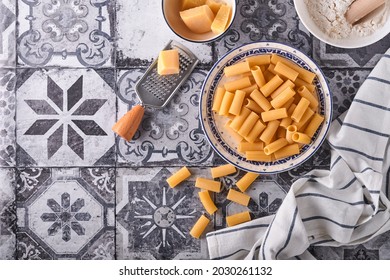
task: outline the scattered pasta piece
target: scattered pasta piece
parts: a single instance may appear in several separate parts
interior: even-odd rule
[[[218,209],[214,203],[210,195],[209,191],[205,190],[198,193],[199,195],[200,200],[206,211],[211,215],[217,211]]]
[[[230,189],[227,196],[227,199],[237,203],[244,206],[248,206],[249,203],[251,198],[250,197],[249,195],[236,191],[232,189]]]
[[[216,181],[204,178],[199,177],[196,179],[195,186],[197,187],[206,190],[219,193],[221,190],[221,182]]]
[[[247,222],[251,220],[251,217],[249,211],[245,211],[234,215],[228,216],[227,215],[226,220],[228,227],[234,226],[242,223]]]
[[[191,174],[187,167],[184,167],[182,168],[171,176],[166,180],[170,187],[171,187],[172,189],[192,175]]]
[[[232,174],[236,172],[237,171],[235,167],[231,164],[225,164],[227,165],[218,166],[220,167],[211,168],[211,173],[213,178],[217,178]]]
[[[192,228],[190,232],[190,235],[195,238],[198,240],[206,228],[210,221],[205,215],[202,215],[197,221]]]
[[[243,176],[239,181],[237,181],[236,185],[240,190],[241,192],[245,192],[250,186],[259,176],[259,174],[250,172],[249,172]]]

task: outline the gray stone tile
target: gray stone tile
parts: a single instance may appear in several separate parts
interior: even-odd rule
[[[0,0],[0,12],[1,16],[0,23],[0,67],[11,67],[15,66],[16,57],[15,46],[16,13],[16,0]]]
[[[208,254],[206,240],[203,234],[200,240],[190,237],[189,232],[193,225],[204,210],[198,198],[198,189],[194,187],[196,176],[209,176],[209,169],[191,168],[192,176],[187,180],[174,188],[170,188],[165,180],[180,168],[169,168],[155,167],[157,168],[117,169],[116,223],[117,227],[117,259],[208,259]],[[213,230],[211,222],[205,232]]]
[[[18,0],[18,36],[17,41],[18,61],[18,65],[25,65],[34,67],[47,65],[54,66],[88,67],[113,66],[113,42],[115,18],[115,13],[114,0],[103,1],[99,0],[63,1],[53,1],[49,0],[35,1],[26,1]]]
[[[48,70],[34,69],[19,69],[17,79],[17,127],[17,157],[19,166],[85,166],[102,165],[113,166],[115,162],[115,139],[111,127],[115,121],[116,113],[116,96],[114,92],[114,71],[110,69],[52,69]]]
[[[0,260],[9,260],[15,258],[16,239],[15,235],[16,225],[15,194],[15,170],[8,168],[0,168],[0,233]]]
[[[172,39],[181,43],[188,47],[200,60],[201,64],[211,66],[213,59],[212,44],[204,44],[187,42],[181,39],[172,32],[164,20],[160,1],[149,0],[145,1],[139,1],[117,0],[117,35],[118,39],[117,44],[117,53],[116,66],[125,68],[131,66],[148,66],[152,60],[158,57],[159,52],[164,48],[168,41]]]
[[[138,131],[132,141],[128,142],[118,137],[117,138],[118,164],[122,166],[180,166],[184,165],[197,166],[203,166],[212,165],[217,158],[203,133],[200,125],[198,108],[199,104],[199,94],[203,81],[207,74],[205,70],[196,70],[164,109],[151,109],[147,108],[145,115]],[[118,117],[122,117],[130,108],[139,103],[134,88],[137,81],[142,75],[144,70],[138,69],[124,71],[119,71],[118,92]]]
[[[18,170],[17,177],[17,259],[114,259],[115,210],[115,170],[107,168],[85,168],[81,169],[75,168],[67,169],[27,168]]]
[[[9,69],[0,69],[0,166],[15,166],[15,159],[16,161],[15,152],[15,109],[16,105],[15,90],[15,70]]]
[[[216,42],[216,49],[219,58],[230,50],[240,46],[245,43],[249,43],[263,41],[274,41],[287,44],[297,48],[306,54],[311,55],[312,49],[312,39],[310,34],[300,22],[293,5],[293,1],[273,0],[275,1],[251,0],[240,0],[238,6],[236,18],[231,28],[223,38]]]
[[[322,67],[339,68],[357,67],[360,68],[373,68],[377,63],[381,57],[390,47],[390,35],[388,35],[378,42],[369,46],[363,48],[353,49],[343,49],[335,47],[328,45],[321,41],[317,39],[313,39],[313,57]]]

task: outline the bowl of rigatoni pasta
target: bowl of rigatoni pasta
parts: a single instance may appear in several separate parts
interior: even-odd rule
[[[273,174],[283,172],[295,168],[310,158],[319,148],[325,140],[332,118],[332,95],[323,73],[314,61],[298,50],[283,44],[271,42],[259,42],[244,45],[231,51],[221,58],[213,67],[204,81],[201,92],[200,105],[200,119],[203,130],[210,144],[217,153],[228,162],[245,171],[263,174]]]

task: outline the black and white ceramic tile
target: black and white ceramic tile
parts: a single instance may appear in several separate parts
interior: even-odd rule
[[[18,169],[17,180],[17,200],[16,204],[17,222],[17,259],[114,259],[115,251],[115,172],[113,168],[88,168],[80,169],[76,168],[64,169],[40,168]]]
[[[50,70],[36,69],[22,69],[18,70],[16,94],[17,98],[17,148],[18,166],[77,166],[114,165],[115,161],[114,135],[111,130],[111,125],[115,122],[116,112],[116,97],[114,91],[114,71],[110,69],[63,69],[59,68]]]
[[[121,166],[180,166],[184,165],[197,166],[211,166],[216,157],[212,149],[202,131],[200,122],[198,117],[199,95],[203,81],[207,75],[207,71],[201,70],[196,70],[190,77],[166,107],[162,109],[147,109],[145,115],[138,131],[132,141],[128,142],[118,137],[117,141],[118,164]],[[134,89],[137,81],[142,75],[144,71],[140,69],[133,69],[125,71],[119,71],[118,90],[118,117],[122,116],[132,107],[139,102]]]
[[[15,159],[16,161],[15,152],[15,123],[16,101],[14,89],[15,89],[15,69],[0,69],[0,166],[15,166]]]
[[[199,44],[186,42],[179,38],[166,24],[161,9],[161,1],[151,0],[135,1],[121,0],[117,0],[117,34],[118,40],[117,45],[117,67],[121,67],[138,66],[136,67],[148,66],[152,60],[156,58],[161,50],[168,44],[169,40],[174,40],[184,44],[198,57],[202,66],[211,66],[213,61],[213,44]]]
[[[191,168],[193,176],[175,188],[170,188],[165,180],[180,168],[172,168],[156,167],[152,168],[125,169],[121,168],[117,170],[117,202],[116,209],[117,231],[117,259],[207,259],[207,246],[205,238],[199,239],[192,238],[189,233],[193,225],[203,212],[203,207],[200,202],[198,196],[199,189],[194,187],[196,176],[210,176],[210,169]],[[212,229],[210,224],[208,230]]]
[[[15,233],[16,229],[15,192],[16,181],[15,174],[15,170],[10,168],[0,168],[0,235],[0,259],[5,260],[14,259],[15,255],[16,241]]]
[[[16,36],[15,38],[16,16],[16,0],[0,0],[0,13],[1,17],[0,22],[0,67],[11,67],[15,65],[16,57],[15,46]]]
[[[85,0],[75,1],[61,0],[57,1],[45,0],[18,0],[18,36],[17,40],[18,64],[36,67],[48,65],[74,67],[83,66],[90,67],[113,66],[113,42],[115,15],[115,0],[101,1],[103,0]]]

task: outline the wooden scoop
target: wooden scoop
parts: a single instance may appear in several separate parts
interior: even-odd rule
[[[385,0],[355,0],[350,6],[345,15],[347,22],[351,24],[354,24],[361,19],[381,6],[385,3]]]

